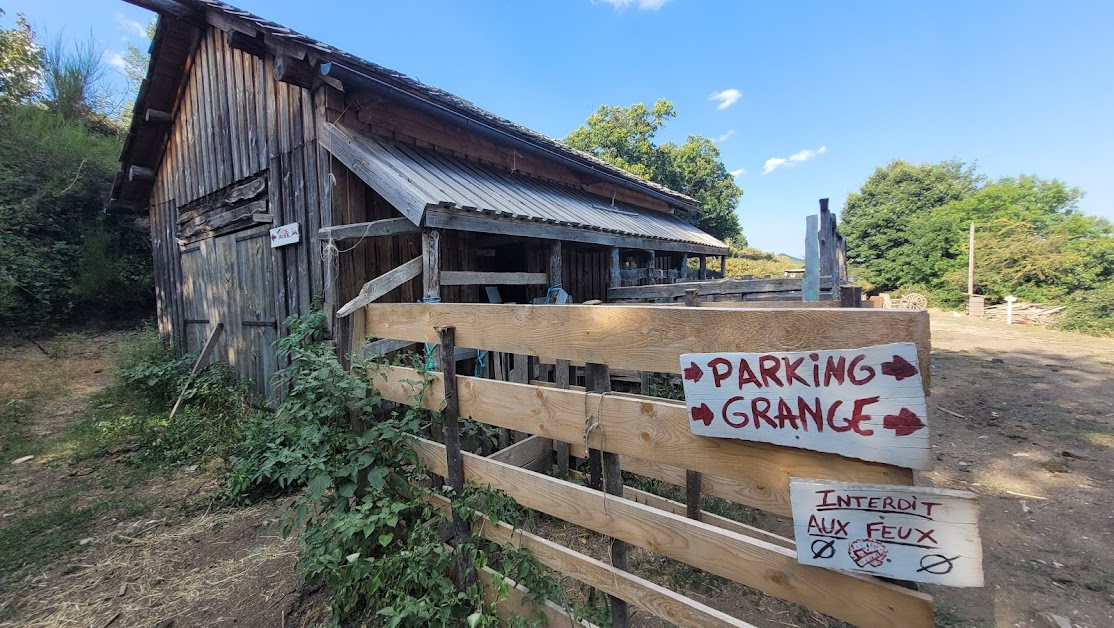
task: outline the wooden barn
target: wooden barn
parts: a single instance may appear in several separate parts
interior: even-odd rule
[[[149,212],[154,246],[159,329],[188,351],[197,351],[218,324],[224,324],[214,355],[263,388],[279,365],[272,344],[283,332],[283,319],[321,304],[334,320],[341,348],[362,330],[362,318],[345,315],[369,302],[533,302],[558,285],[575,301],[607,300],[607,289],[623,286],[622,268],[645,268],[634,284],[685,280],[690,257],[700,257],[699,273],[707,277],[705,257],[726,255],[727,245],[675,216],[675,210],[698,211],[692,198],[647,181],[481,109],[460,98],[331,47],[249,13],[213,0],[128,0],[159,14],[148,74],[140,89],[112,195],[112,211]]]

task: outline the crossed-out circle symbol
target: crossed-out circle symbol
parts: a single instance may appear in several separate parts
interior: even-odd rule
[[[813,559],[829,559],[834,557],[836,551],[834,546],[835,540],[816,539],[812,542],[811,549],[813,553]]]
[[[950,573],[954,567],[954,562],[961,556],[956,556],[949,558],[940,554],[929,554],[922,556],[920,562],[920,567],[917,572],[925,572],[936,575],[944,575]]]

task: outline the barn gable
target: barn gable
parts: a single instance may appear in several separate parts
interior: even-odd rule
[[[331,313],[358,296],[368,283],[422,257],[422,276],[404,275],[376,297],[381,301],[404,302],[435,296],[446,301],[479,302],[489,299],[484,282],[496,282],[505,300],[530,301],[558,282],[578,300],[605,299],[623,264],[655,260],[660,272],[684,277],[687,256],[724,255],[726,245],[672,215],[675,208],[694,209],[693,199],[647,181],[478,108],[468,102],[224,4],[208,0],[128,0],[160,13],[148,76],[141,88],[113,193],[114,208],[151,212],[160,329],[188,351],[197,351],[219,323],[224,329],[215,355],[264,387],[279,366],[273,347],[287,315],[306,313],[315,302]],[[295,224],[301,234],[297,242],[272,249],[270,229]],[[362,333],[350,319],[335,317],[335,332],[342,337]],[[361,238],[336,237],[338,225],[368,225]],[[442,268],[455,278],[441,285]]]

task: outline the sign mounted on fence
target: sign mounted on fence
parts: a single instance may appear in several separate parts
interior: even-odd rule
[[[300,224],[296,222],[270,229],[270,244],[271,248],[276,248],[300,242]]]
[[[836,454],[921,470],[932,469],[932,460],[925,399],[915,343],[894,343],[850,350],[755,353],[705,353],[680,355],[682,376],[691,432],[696,435],[757,441]]]
[[[790,488],[798,562],[817,566],[897,579],[962,587],[983,587],[982,550],[978,527],[977,495],[969,492],[943,489],[848,483],[792,478]]]

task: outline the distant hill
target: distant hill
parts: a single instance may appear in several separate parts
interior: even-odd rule
[[[732,249],[732,256],[727,258],[727,276],[732,277],[738,277],[744,275],[759,277],[769,276],[780,277],[784,275],[784,271],[800,267],[801,262],[788,256],[775,254],[748,247],[743,249]]]
[[[778,256],[786,258],[795,263],[800,265],[804,265],[804,259],[795,257],[781,252]]]

